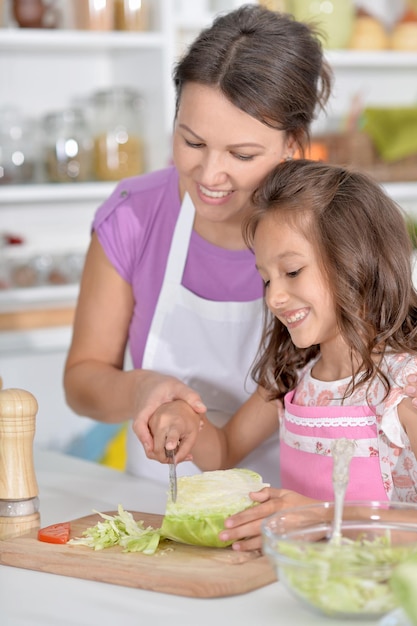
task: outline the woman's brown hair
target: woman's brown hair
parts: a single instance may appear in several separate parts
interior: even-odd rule
[[[261,6],[254,4],[244,6],[216,18],[211,27],[203,30],[174,69],[174,81],[177,99],[177,111],[184,84],[191,82],[218,87],[227,99],[238,108],[265,124],[274,128],[285,131],[294,138],[302,154],[309,141],[309,127],[316,113],[326,105],[332,86],[332,73],[324,57],[318,34],[312,26],[294,20],[291,15],[271,11]]]
[[[412,244],[405,217],[399,206],[368,175],[340,167],[306,160],[295,160],[282,163],[269,174],[253,197],[255,208],[244,224],[244,237],[248,246],[252,247],[257,226],[265,215],[275,215],[296,226],[315,247],[334,299],[338,326],[343,337],[360,364],[346,393],[348,396],[358,383],[370,382],[376,375],[381,378],[388,393],[389,383],[379,366],[385,351],[417,353],[417,294],[412,282]],[[278,319],[268,314],[265,323],[261,349],[252,372],[255,381],[271,391],[272,398],[281,398],[296,385],[297,371],[319,353],[319,345],[300,350],[295,347],[286,328]]]

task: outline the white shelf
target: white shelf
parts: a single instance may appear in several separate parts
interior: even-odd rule
[[[93,201],[100,201],[110,195],[117,183],[113,182],[89,182],[87,183],[59,184],[38,184],[16,185],[4,186],[0,187],[0,211],[2,205],[11,204],[29,204],[39,202],[62,202],[69,203],[82,200]]]
[[[53,327],[11,331],[0,331],[0,351],[3,355],[8,354],[15,354],[21,352],[25,354],[36,352],[38,354],[44,352],[63,350],[67,352],[71,341],[72,329],[69,325],[68,327]]]
[[[335,50],[326,51],[326,57],[334,69],[342,68],[353,69],[377,69],[413,68],[417,69],[417,52],[407,52],[386,50],[378,51]]]
[[[163,44],[163,35],[158,32],[141,32],[137,33],[108,31],[110,32],[66,30],[19,29],[0,29],[0,51],[11,51],[16,50],[23,52],[49,51],[60,52],[71,50],[86,51],[84,50],[133,49],[137,50],[144,49],[160,49]]]
[[[386,191],[395,201],[400,203],[403,202],[417,200],[417,182],[407,182],[405,183],[384,183],[382,186]]]
[[[48,184],[16,185],[4,186],[0,188],[0,212],[2,206],[13,204],[26,204],[42,202],[48,203],[52,202],[69,203],[82,200],[93,201],[100,201],[108,197],[112,192],[117,183],[113,182],[92,182],[90,183],[62,184]],[[383,183],[384,188],[396,201],[413,200],[417,198],[417,182],[410,182]]]
[[[70,306],[74,306],[78,297],[79,289],[79,284],[68,284],[70,285],[48,286],[41,286],[29,288],[15,288],[0,290],[0,309],[2,313],[10,311],[15,311],[31,309],[42,309],[46,306],[49,308]]]
[[[193,31],[193,33],[202,29],[206,27],[211,23],[214,16],[210,13],[205,13],[198,16],[177,15],[175,21],[176,29],[179,31]]]

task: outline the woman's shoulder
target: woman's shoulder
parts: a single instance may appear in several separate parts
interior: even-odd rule
[[[96,212],[93,225],[95,229],[111,215],[116,213],[119,219],[128,220],[147,217],[145,215],[153,215],[160,210],[164,211],[179,206],[178,174],[174,166],[161,170],[121,180],[110,195],[101,205]]]

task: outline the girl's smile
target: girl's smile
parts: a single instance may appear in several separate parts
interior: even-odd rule
[[[294,328],[302,323],[303,320],[305,319],[309,312],[309,308],[304,308],[289,312],[285,312],[281,315],[286,319],[286,325],[289,329]]]

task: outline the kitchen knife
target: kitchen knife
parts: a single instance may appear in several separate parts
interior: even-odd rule
[[[168,460],[169,458],[169,476],[170,492],[172,501],[176,503],[177,495],[177,480],[176,469],[175,456],[176,450],[169,450],[165,449],[165,453]]]

